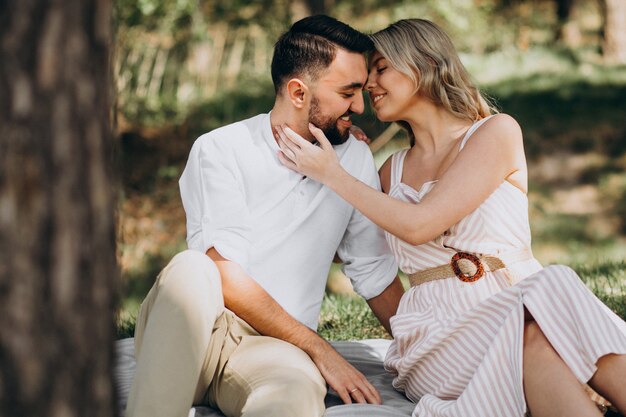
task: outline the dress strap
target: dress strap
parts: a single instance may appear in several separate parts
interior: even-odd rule
[[[481,125],[495,115],[490,115],[480,120],[479,120],[472,125],[468,130],[463,138],[459,148],[459,151],[463,149],[465,145],[471,136]]]
[[[391,170],[390,187],[391,187],[397,184],[401,181],[405,156],[409,149],[402,149],[392,155],[391,166]]]

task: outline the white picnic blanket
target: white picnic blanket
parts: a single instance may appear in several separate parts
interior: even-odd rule
[[[391,384],[392,378],[383,368],[382,362],[391,341],[380,339],[370,339],[366,340],[345,342],[330,342],[343,356],[366,376],[369,381],[379,390],[383,400],[383,406],[354,404],[350,405],[343,405],[337,394],[330,391],[326,398],[326,417],[406,417],[411,415],[414,405],[402,394],[393,389]],[[116,388],[118,392],[119,406],[123,413],[127,400],[135,369],[134,347],[132,338],[115,341],[116,357],[114,367],[114,379]],[[207,407],[193,407],[190,411],[188,417],[223,417],[222,413]]]

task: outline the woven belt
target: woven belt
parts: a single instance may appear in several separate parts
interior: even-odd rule
[[[465,252],[458,252],[453,255],[449,264],[446,264],[420,271],[409,275],[409,282],[412,287],[428,282],[438,280],[452,278],[457,278],[464,282],[474,282],[483,277],[486,271],[495,271],[506,267],[518,262],[533,259],[532,251],[528,248],[517,251],[500,254],[497,257],[488,255],[476,254]]]

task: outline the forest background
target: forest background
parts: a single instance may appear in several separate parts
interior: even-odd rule
[[[177,184],[193,141],[201,134],[225,124],[270,110],[274,97],[269,68],[274,40],[294,21],[309,14],[327,13],[368,34],[402,18],[417,17],[431,19],[443,27],[451,36],[478,86],[494,99],[501,111],[512,115],[522,124],[530,176],[530,213],[534,253],[543,264],[564,263],[576,269],[591,288],[621,316],[626,317],[626,63],[626,1],[620,0],[384,0],[256,0],[138,0],[133,2],[118,0],[114,12],[116,36],[114,55],[116,137],[122,184],[119,198],[117,239],[123,286],[118,315],[118,337],[131,336],[137,308],[159,272],[175,253],[185,248],[185,221]],[[330,272],[319,332],[332,340],[385,336],[362,300],[355,298],[348,281],[335,266]],[[408,146],[406,135],[394,125],[377,122],[369,105],[356,122],[374,140],[372,147],[378,167],[396,149]]]

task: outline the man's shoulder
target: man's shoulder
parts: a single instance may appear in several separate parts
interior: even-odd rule
[[[366,157],[371,157],[371,152],[368,145],[363,141],[357,139],[351,134],[348,139],[344,144],[346,147],[346,152],[348,152],[352,155]]]
[[[373,156],[369,147],[366,143],[357,139],[352,134],[345,143],[336,147],[337,152],[340,158],[342,166],[346,169],[353,175],[361,179],[362,176],[366,174],[369,175],[369,171],[374,170],[375,172],[375,166],[373,160]]]
[[[254,139],[255,133],[257,133],[262,120],[267,114],[260,114],[250,118],[219,127],[198,137],[196,141],[195,146],[223,149],[238,148]]]

